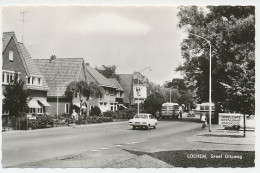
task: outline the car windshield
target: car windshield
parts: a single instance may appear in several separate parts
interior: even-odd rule
[[[144,115],[140,114],[139,115],[135,115],[134,119],[135,118],[140,118],[147,119],[148,117],[148,115]]]

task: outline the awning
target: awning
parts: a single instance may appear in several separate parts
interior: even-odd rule
[[[76,103],[72,104],[80,108],[80,103]],[[88,108],[82,105],[81,109],[82,108],[85,109]]]
[[[43,106],[52,106],[45,100],[37,100],[43,104]]]
[[[122,104],[120,104],[118,105],[126,109],[127,107]]]
[[[42,107],[38,104],[37,100],[33,99],[29,101],[28,106],[30,108],[40,108]]]

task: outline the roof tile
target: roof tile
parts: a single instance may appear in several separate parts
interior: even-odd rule
[[[50,62],[50,59],[34,59],[34,62],[36,62],[41,72],[44,76],[45,77],[50,88],[49,92],[48,92],[47,96],[64,96],[64,93],[66,89],[66,87],[70,82],[78,80],[80,71],[82,66],[84,62],[83,58],[58,58]]]

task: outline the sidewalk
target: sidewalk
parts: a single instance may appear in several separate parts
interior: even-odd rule
[[[206,130],[201,130],[201,132],[191,137],[194,142],[197,142],[209,143],[220,144],[239,145],[255,145],[255,133],[254,128],[248,128],[246,129],[245,138],[244,135],[243,126],[239,131],[233,130],[226,130],[220,125],[214,125],[213,123],[211,130],[209,133],[208,126]]]

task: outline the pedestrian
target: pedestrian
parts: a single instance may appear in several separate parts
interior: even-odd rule
[[[156,113],[156,119],[159,120],[160,116],[159,110],[157,110]]]
[[[72,118],[73,124],[73,128],[75,128],[75,123],[77,119],[78,121],[78,115],[75,110],[76,109],[73,109]]]
[[[201,119],[202,124],[201,129],[202,131],[202,129],[206,129],[206,126],[207,122],[206,121],[207,119],[205,114],[202,114]]]

